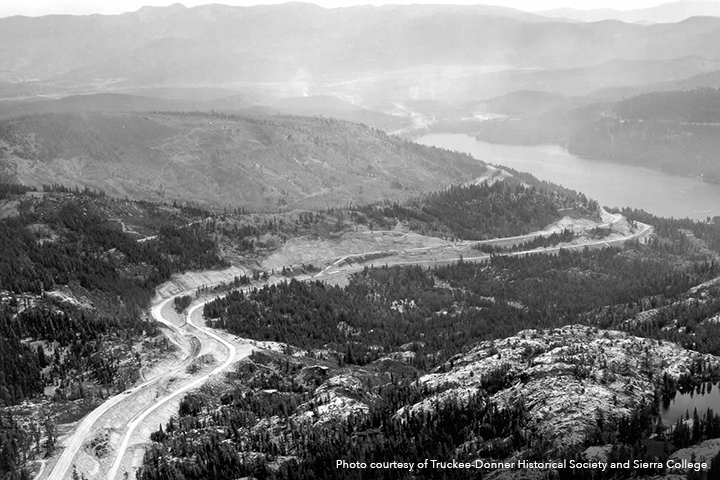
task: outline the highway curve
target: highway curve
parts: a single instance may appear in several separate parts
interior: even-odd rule
[[[222,371],[231,365],[235,361],[236,350],[235,346],[225,340],[210,330],[195,324],[192,320],[192,314],[198,309],[203,307],[206,302],[194,306],[187,312],[187,323],[195,329],[202,333],[219,342],[228,350],[228,356],[225,362],[210,372],[166,396],[162,399],[154,403],[133,419],[128,425],[127,430],[120,447],[117,451],[115,460],[107,476],[109,480],[115,479],[121,465],[132,435],[139,424],[149,415],[157,409],[176,397],[192,389],[200,386],[211,376]],[[162,317],[161,308],[156,309],[154,306],[153,311],[153,316],[159,321],[165,323],[169,323]],[[158,305],[165,305],[169,299]]]
[[[181,363],[169,370],[153,378],[109,399],[94,410],[80,422],[76,430],[68,441],[60,457],[47,478],[55,480],[70,478],[73,463],[84,442],[89,438],[97,421],[110,410],[115,407],[121,408],[123,404],[134,401],[135,393],[148,386],[153,385],[164,379],[173,375],[187,367],[197,356],[200,350],[200,343],[191,339],[191,350]],[[177,327],[163,318],[160,314],[161,310],[171,299],[167,299],[154,306],[151,311],[154,318],[182,336],[183,332]]]
[[[211,339],[220,343],[228,350],[228,356],[224,363],[207,373],[153,403],[135,416],[129,423],[121,444],[117,450],[113,465],[105,478],[115,480],[121,467],[132,436],[138,426],[154,411],[176,397],[203,384],[208,378],[227,369],[235,360],[237,352],[236,347],[205,327],[197,325],[192,321],[192,314],[206,304],[208,300],[191,308],[187,314],[187,322],[198,335],[192,334],[196,342],[189,355],[176,367],[109,400],[90,413],[79,425],[48,478],[55,480],[67,478],[73,462],[82,445],[87,439],[96,421],[103,415],[126,400],[132,400],[133,394],[147,386],[169,377],[179,370],[183,369],[197,357],[203,340]],[[594,241],[576,245],[561,247],[553,247],[520,252],[510,252],[502,255],[522,256],[535,253],[557,253],[561,248],[576,249],[590,247],[600,247],[620,243],[635,238],[642,238],[652,232],[652,226],[641,224],[639,231],[621,238],[608,241]],[[334,264],[313,276],[300,276],[295,278],[302,280],[330,277],[338,273],[363,269],[364,265],[342,267],[333,271]],[[173,296],[151,307],[151,311],[154,318],[179,334],[187,335],[162,316],[162,310]],[[388,262],[389,265],[440,264],[458,261],[456,260],[441,259],[439,260],[425,260]],[[463,259],[467,261],[488,261],[490,254]],[[196,291],[192,289],[175,295],[185,295]],[[617,222],[617,217],[610,224]]]

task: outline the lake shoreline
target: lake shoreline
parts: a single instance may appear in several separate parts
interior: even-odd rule
[[[692,177],[679,176],[648,168],[618,163],[596,158],[590,159],[571,154],[563,146],[553,145],[520,146],[483,142],[468,134],[428,134],[415,138],[415,143],[468,153],[479,160],[498,166],[504,166],[531,173],[539,179],[553,182],[583,193],[605,206],[639,208],[660,216],[701,220],[720,215],[720,185]]]

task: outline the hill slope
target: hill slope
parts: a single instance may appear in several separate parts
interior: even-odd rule
[[[61,183],[99,188],[114,196],[148,200],[180,200],[218,207],[270,208],[321,207],[338,206],[349,202],[366,203],[384,198],[398,200],[460,182],[470,181],[484,173],[484,165],[469,156],[420,146],[395,138],[365,126],[330,119],[295,117],[230,117],[218,115],[178,114],[87,113],[78,115],[42,115],[9,120],[0,124],[0,169],[24,184]]]

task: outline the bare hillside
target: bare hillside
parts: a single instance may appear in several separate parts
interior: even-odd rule
[[[213,207],[260,209],[327,207],[389,199],[398,200],[476,178],[484,173],[485,165],[468,156],[412,144],[365,126],[331,119],[299,117],[235,117],[199,114],[174,114],[89,113],[76,115],[48,115],[29,116],[0,123],[0,167],[6,175],[28,185],[58,183],[99,188],[114,196],[160,201],[182,200]]]

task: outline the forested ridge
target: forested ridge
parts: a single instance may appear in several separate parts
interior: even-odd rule
[[[715,124],[664,122],[666,121],[609,120],[589,123],[571,137],[568,144],[568,150],[574,154],[597,159],[643,166],[659,169],[674,174],[700,176],[705,180],[716,183],[720,181],[720,166],[715,160],[715,153],[719,147],[718,132],[720,125]]]
[[[702,123],[715,123],[720,122],[720,89],[705,87],[692,90],[668,91],[652,92],[628,98],[618,102],[613,107],[613,111],[623,119],[632,120],[677,122]]]
[[[387,202],[354,209],[356,222],[366,222],[374,228],[381,229],[392,228],[398,222],[406,223],[409,228],[422,234],[467,240],[480,240],[521,235],[542,229],[562,217],[561,209],[574,210],[577,215],[597,216],[597,204],[583,195],[560,187],[538,181],[530,176],[526,178],[510,178],[502,181],[456,186],[399,204]],[[529,186],[525,184],[525,180],[532,182]]]
[[[250,214],[239,208],[215,215],[205,223],[206,231],[228,239],[234,251],[243,256],[259,256],[272,251],[273,245],[295,237],[332,238],[356,229],[385,230],[396,228],[398,224],[420,234],[450,239],[477,240],[522,235],[546,228],[549,224],[566,216],[599,219],[597,202],[578,192],[547,182],[541,181],[528,174],[507,169],[512,176],[499,181],[455,186],[402,202],[383,201],[367,205],[340,205],[316,211],[298,211],[274,214]]]

